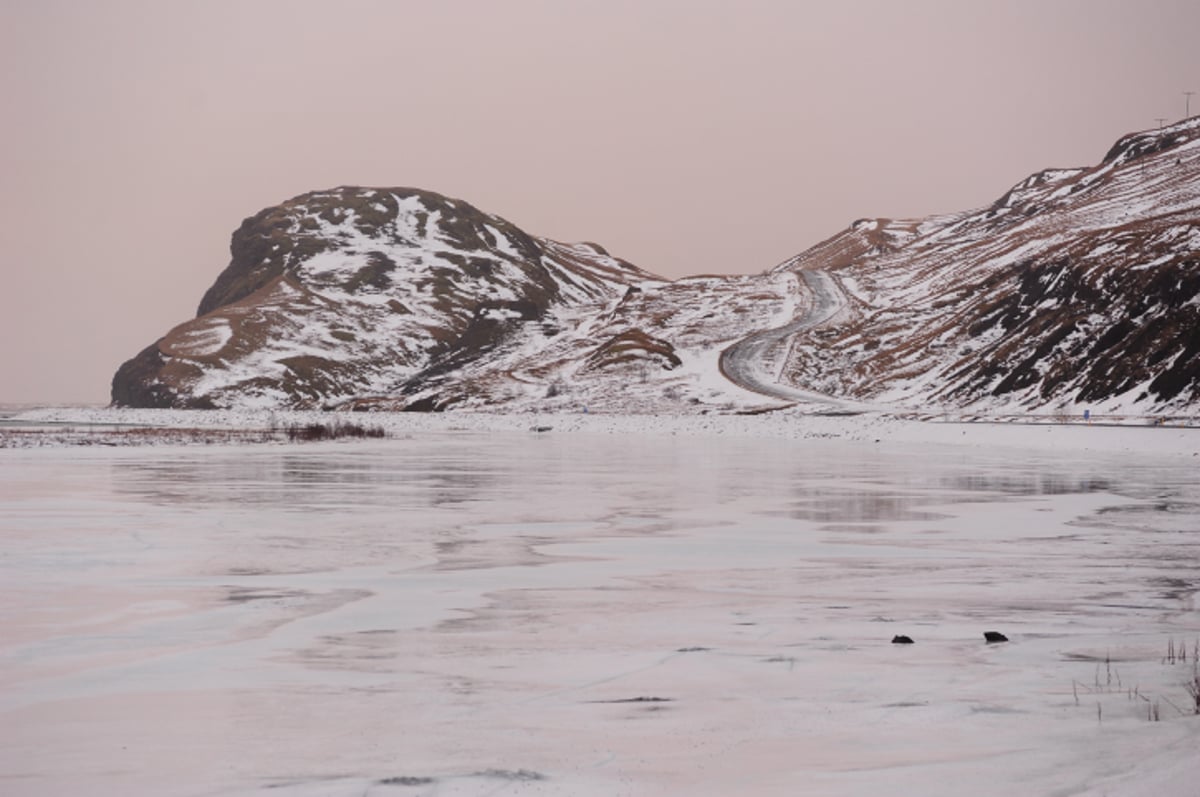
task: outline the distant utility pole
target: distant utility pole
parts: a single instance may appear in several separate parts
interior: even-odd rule
[[[1155,119],[1158,123],[1158,128],[1161,130],[1168,119],[1159,117]]]
[[[1190,118],[1190,98],[1197,92],[1193,91],[1184,91],[1183,93],[1185,96],[1185,118]]]

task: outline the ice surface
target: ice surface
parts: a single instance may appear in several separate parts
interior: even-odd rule
[[[536,435],[505,419],[421,418],[389,440],[329,444],[0,451],[0,792],[25,795],[808,794],[837,795],[1192,794],[1200,772],[1200,718],[1182,715],[1191,663],[1163,663],[1169,640],[1191,647],[1200,635],[1194,603],[1200,552],[1200,489],[1185,430],[1017,429],[1006,446],[945,443],[987,432],[951,424],[889,425],[863,419],[822,419],[809,428],[839,439],[784,439],[766,419],[540,421],[555,430]],[[986,646],[987,630],[1003,631],[1012,642]],[[912,647],[889,644],[898,632],[915,638]],[[1086,450],[1086,435],[1110,441]]]

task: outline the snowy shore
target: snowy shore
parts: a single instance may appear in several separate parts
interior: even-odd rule
[[[73,444],[92,430],[152,429],[178,430],[182,433],[128,437],[123,444],[188,442],[184,430],[204,442],[240,442],[235,438],[206,437],[200,432],[217,430],[242,434],[247,442],[258,440],[254,433],[298,425],[340,420],[383,429],[390,436],[444,431],[515,432],[540,429],[546,432],[656,436],[719,436],[729,438],[793,440],[837,440],[866,443],[944,444],[980,448],[1023,448],[1040,451],[1135,452],[1166,456],[1200,457],[1200,428],[1188,420],[1153,426],[1144,420],[1086,423],[1079,419],[1063,422],[1049,416],[1016,416],[948,415],[919,419],[879,413],[850,415],[818,414],[797,410],[751,415],[614,415],[593,413],[557,414],[495,414],[468,412],[335,414],[310,411],[214,410],[164,410],[113,408],[47,407],[22,410],[9,417],[8,447]],[[35,428],[40,436],[12,439],[23,428]],[[0,425],[0,446],[4,445],[5,426]]]

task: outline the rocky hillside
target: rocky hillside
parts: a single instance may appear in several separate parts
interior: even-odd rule
[[[779,267],[785,271],[824,270],[836,276],[849,298],[845,319],[794,342],[785,372],[788,379],[826,392],[909,406],[1086,407],[1152,412],[1196,406],[1200,399],[1200,118],[1121,139],[1095,168],[1042,171],[1022,181],[985,209],[915,221],[867,219]]]
[[[197,317],[180,325],[121,367],[113,380],[113,402],[122,406],[553,410],[656,412],[746,411],[799,403],[846,409],[869,407],[1159,412],[1189,411],[1200,405],[1200,118],[1125,138],[1094,168],[1043,171],[1020,182],[988,208],[921,220],[864,220],[763,275],[662,280],[589,244],[564,244],[526,234],[510,223],[460,201],[413,189],[342,188],[300,196],[246,220],[233,236],[231,262],[202,299]]]
[[[202,298],[196,319],[181,324],[120,368],[113,380],[114,404],[146,407],[331,406],[360,397],[403,396],[432,374],[451,373],[495,348],[526,324],[552,329],[556,312],[609,300],[651,276],[591,245],[566,245],[529,236],[506,221],[463,203],[424,190],[344,188],[303,195],[246,219],[232,237],[232,261]]]

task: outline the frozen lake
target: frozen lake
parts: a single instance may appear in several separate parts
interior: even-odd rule
[[[1195,794],[1200,729],[1184,686],[1200,631],[1194,596],[1200,577],[1200,465],[1181,457],[890,443],[472,430],[420,432],[379,442],[0,451],[0,793],[27,795],[880,795]],[[1169,643],[1188,650],[1188,662],[1164,662]],[[987,646],[983,631],[1007,633],[1011,642]],[[909,634],[914,645],[891,645],[894,634]]]

